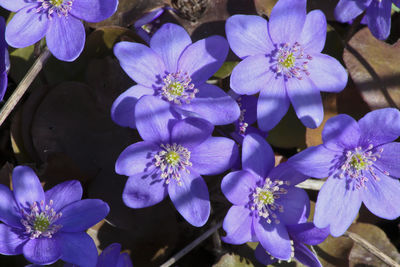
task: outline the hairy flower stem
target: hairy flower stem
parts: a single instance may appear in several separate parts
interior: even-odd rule
[[[42,69],[49,58],[51,54],[47,47],[45,47],[39,56],[16,88],[11,96],[0,111],[0,126],[1,126],[15,107],[26,91],[35,79]]]

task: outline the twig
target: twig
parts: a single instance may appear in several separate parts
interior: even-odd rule
[[[297,185],[296,186],[300,188],[314,190],[319,191],[321,188],[324,182],[324,181],[321,180],[309,179]]]
[[[363,238],[357,234],[352,232],[346,231],[344,235],[345,236],[349,237],[351,239],[356,243],[372,254],[374,255],[381,260],[381,261],[390,266],[400,266],[400,264],[399,264],[387,255],[385,254],[376,247]]]
[[[188,253],[198,245],[210,236],[222,226],[222,221],[221,221],[205,232],[188,245],[185,247],[166,262],[159,267],[168,267],[175,263],[177,261]]]
[[[33,64],[25,76],[21,81],[18,86],[3,107],[0,112],[0,126],[1,126],[17,104],[36,77],[42,69],[44,65],[50,56],[51,55],[50,51],[45,47],[39,56]]]

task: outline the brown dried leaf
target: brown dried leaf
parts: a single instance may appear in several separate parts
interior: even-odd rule
[[[380,228],[376,226],[371,224],[358,223],[352,225],[348,230],[359,235],[379,249],[382,252],[400,264],[400,255],[394,245],[390,241],[384,232]],[[366,250],[358,244],[355,243],[350,253],[349,257],[350,263],[349,267],[354,267],[362,265],[375,266],[388,266],[375,256]]]
[[[361,94],[364,100],[368,105],[370,109],[377,109],[387,107],[400,107],[400,69],[398,65],[400,61],[400,41],[393,45],[390,45],[374,38],[367,27],[365,27],[353,36],[343,54],[343,58],[353,80]]]

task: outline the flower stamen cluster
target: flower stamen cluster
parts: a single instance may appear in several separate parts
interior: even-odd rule
[[[275,72],[278,74],[283,74],[286,79],[294,77],[300,80],[303,78],[302,73],[306,74],[308,77],[310,74],[308,71],[308,64],[313,58],[309,55],[304,53],[304,50],[298,42],[296,42],[291,46],[287,43],[279,46],[279,47],[273,56],[276,62],[275,67]]]
[[[30,235],[30,239],[35,239],[41,237],[45,237],[50,238],[63,226],[61,225],[53,224],[62,216],[62,212],[56,213],[52,207],[54,201],[50,200],[48,205],[41,201],[39,206],[35,201],[30,207],[30,211],[29,215],[25,210],[22,210],[23,219],[21,219],[21,222],[25,228],[25,233]]]
[[[247,128],[250,125],[244,121],[245,119],[244,115],[245,117],[246,110],[247,109],[243,108],[243,104],[241,102],[241,97],[240,97],[236,100],[240,109],[240,115],[238,121],[239,130],[239,134],[244,135],[245,135]]]
[[[155,161],[155,166],[160,168],[161,172],[161,178],[165,179],[165,183],[169,184],[171,179],[177,180],[178,185],[182,185],[180,172],[183,171],[190,173],[189,169],[186,167],[192,166],[190,159],[191,152],[183,146],[173,143],[172,145],[168,144],[161,144],[162,150],[157,153],[154,157]]]
[[[373,153],[372,149],[374,148],[371,143],[366,149],[361,148],[363,147],[358,147],[353,150],[347,151],[345,155],[345,161],[341,167],[341,172],[339,176],[340,178],[349,177],[355,181],[356,181],[355,189],[360,189],[361,187],[366,188],[365,183],[369,180],[364,174],[363,176],[363,171],[368,171],[375,180],[378,181],[381,179],[375,174],[374,168],[372,166],[377,159],[380,158],[383,151],[383,147]],[[390,174],[385,170],[381,171],[386,175]]]
[[[280,198],[280,195],[287,194],[287,190],[281,187],[283,185],[289,185],[289,182],[285,182],[280,180],[271,181],[271,178],[266,178],[263,187],[257,187],[255,191],[252,195],[252,203],[251,210],[257,210],[258,216],[265,218],[270,225],[271,221],[271,217],[277,225],[280,223],[275,212],[279,211],[281,214],[284,210],[283,206],[275,202],[275,200]]]
[[[63,17],[61,16],[67,17],[72,7],[73,1],[74,0],[38,0],[36,1],[40,4],[39,5],[36,10],[37,13],[47,13],[47,15],[50,20],[52,19],[52,15],[55,14],[59,17]]]
[[[186,72],[182,74],[182,71],[179,71],[175,73],[170,73],[163,78],[164,85],[161,89],[161,93],[162,97],[169,101],[179,105],[184,104],[184,103],[189,104],[191,101],[199,91],[199,90],[195,88],[193,83],[191,83],[192,79]]]

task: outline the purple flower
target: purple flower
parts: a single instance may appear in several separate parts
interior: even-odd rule
[[[387,108],[373,111],[367,114],[357,122],[348,115],[338,115],[328,120],[323,130],[322,135],[323,144],[314,147],[310,147],[290,158],[288,162],[296,169],[306,175],[317,178],[328,178],[318,195],[314,219],[314,224],[321,229],[330,225],[330,231],[333,236],[339,236],[343,234],[356,217],[362,202],[374,215],[387,219],[396,219],[400,214],[400,184],[397,180],[400,176],[400,143],[392,142],[400,136],[400,113],[398,109]]]
[[[231,90],[230,93],[236,101],[240,109],[240,114],[239,119],[234,122],[235,131],[231,133],[231,137],[235,140],[241,145],[246,134],[253,133],[258,134],[266,138],[268,134],[251,125],[255,123],[257,119],[256,111],[257,101],[257,97],[253,96],[242,95],[242,96],[236,94]]]
[[[8,82],[8,78],[7,74],[10,67],[10,64],[8,51],[8,47],[4,37],[5,33],[5,21],[3,17],[0,17],[0,101],[3,100],[7,88]]]
[[[45,192],[42,187],[38,178],[31,168],[24,166],[19,166],[14,168],[12,176],[13,192],[4,185],[0,185],[0,220],[5,224],[0,224],[0,253],[6,255],[14,255],[23,254],[27,260],[35,264],[44,265],[54,263],[59,259],[85,267],[95,266],[97,257],[97,249],[92,239],[85,231],[90,227],[102,220],[109,212],[109,206],[104,202],[97,199],[89,199],[81,200],[82,194],[82,187],[78,181],[68,181],[60,184]]]
[[[144,95],[153,95],[164,100],[172,105],[173,110],[190,116],[196,114],[216,125],[230,124],[240,116],[240,111],[236,102],[220,88],[205,82],[222,66],[229,49],[227,41],[222,36],[212,36],[192,43],[189,35],[183,28],[177,25],[168,23],[163,25],[152,37],[150,43],[150,48],[142,44],[127,42],[119,42],[114,48],[114,52],[125,72],[138,84],[132,87],[118,97],[113,104],[111,112],[112,118],[117,124],[134,128],[137,116],[134,112],[137,100]]]
[[[321,243],[328,237],[329,233],[329,229],[327,228],[322,229],[315,227],[313,223],[303,222],[303,223],[292,225],[288,225],[287,228],[290,237],[292,241],[292,258],[295,258],[303,264],[307,266],[314,267],[322,267],[322,265],[315,254],[310,251],[306,245],[317,245]],[[272,256],[260,245],[258,245],[255,251],[255,255],[258,260],[263,264],[268,265],[272,264],[280,260]]]
[[[168,7],[163,7],[152,10],[152,11],[147,13],[140,18],[134,23],[134,27],[136,32],[145,42],[149,44],[150,42],[150,37],[155,31],[155,27],[156,29],[159,24],[159,20],[157,23],[157,19],[163,14],[165,9],[168,9]]]
[[[319,126],[323,119],[323,109],[320,91],[333,92],[339,92],[345,87],[348,75],[343,67],[336,59],[321,53],[325,43],[327,25],[324,14],[319,10],[315,10],[306,15],[306,0],[279,0],[272,10],[269,22],[259,16],[241,15],[236,15],[229,18],[226,24],[226,32],[229,43],[234,53],[243,59],[233,70],[231,77],[231,87],[236,93],[250,95],[260,92],[257,107],[257,118],[260,129],[264,131],[268,131],[275,127],[287,111],[291,102],[299,118],[306,127],[313,128]]]
[[[97,260],[97,264],[96,267],[131,267],[133,266],[130,258],[128,254],[124,253],[120,254],[121,249],[121,245],[117,243],[113,243],[103,250],[101,254],[99,256]],[[63,266],[65,267],[80,267],[80,266],[68,263]]]
[[[242,164],[243,170],[230,173],[223,178],[221,186],[222,191],[229,201],[234,204],[229,210],[223,222],[223,227],[227,234],[222,240],[228,243],[235,244],[242,244],[249,241],[258,241],[271,255],[280,259],[287,260],[291,258],[292,248],[286,225],[298,223],[304,216],[308,217],[309,207],[309,200],[306,192],[299,188],[294,187],[294,185],[308,178],[290,168],[285,162],[274,168],[274,155],[271,147],[261,136],[254,134],[249,134],[244,137],[242,155]]]
[[[352,20],[358,16],[366,10],[365,16],[363,19],[368,26],[372,34],[377,38],[383,40],[387,38],[390,34],[391,22],[391,15],[392,3],[400,7],[400,0],[340,0],[338,4],[335,9],[335,16],[338,21],[343,22],[348,22]]]
[[[0,5],[4,8],[13,12],[17,12],[7,26],[5,35],[8,44],[13,47],[20,48],[32,45],[40,40],[45,36],[48,48],[56,58],[65,61],[73,61],[78,57],[84,48],[85,40],[85,29],[80,19],[90,22],[99,22],[111,16],[116,10],[118,4],[118,0],[0,0]]]
[[[211,137],[214,126],[207,121],[199,118],[187,118],[183,120],[175,120],[171,113],[171,107],[168,102],[154,96],[143,96],[135,106],[136,124],[139,133],[144,141],[133,144],[126,148],[118,158],[115,168],[118,174],[129,176],[123,194],[123,199],[126,205],[132,208],[142,208],[154,205],[163,200],[168,194],[179,213],[191,224],[198,227],[204,225],[209,217],[210,209],[209,196],[207,186],[201,175],[215,175],[227,170],[235,162],[238,153],[236,144],[231,140],[221,137]]]

